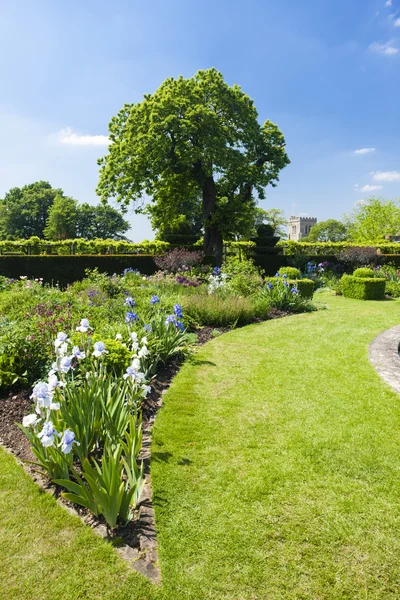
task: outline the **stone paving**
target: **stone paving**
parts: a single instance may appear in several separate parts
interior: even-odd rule
[[[380,333],[372,342],[369,347],[369,360],[379,374],[394,390],[400,394],[400,358],[398,352],[398,347],[400,340],[400,324]]]

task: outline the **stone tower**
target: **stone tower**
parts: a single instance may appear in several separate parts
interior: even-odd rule
[[[309,234],[311,229],[317,222],[317,218],[307,217],[301,217],[291,216],[289,220],[289,240],[298,241]]]

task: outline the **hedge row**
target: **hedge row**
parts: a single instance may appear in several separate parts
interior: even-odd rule
[[[23,275],[29,278],[38,278],[42,277],[45,283],[58,283],[62,287],[84,278],[86,269],[92,269],[96,268],[101,272],[122,274],[125,268],[137,269],[145,275],[152,275],[157,269],[152,255],[111,255],[103,256],[81,255],[78,256],[0,256],[0,275],[16,279]]]
[[[169,250],[171,246],[168,242],[154,241],[145,241],[141,243],[135,243],[123,241],[107,240],[99,239],[87,241],[83,239],[66,240],[53,242],[42,240],[37,237],[32,237],[28,240],[6,241],[0,241],[0,255],[4,254],[27,255],[99,255],[132,254],[161,254]]]

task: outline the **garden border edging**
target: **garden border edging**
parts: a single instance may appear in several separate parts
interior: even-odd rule
[[[377,335],[370,344],[368,353],[370,362],[376,371],[388,385],[390,385],[396,392],[400,394],[400,360],[398,352],[398,345],[400,341],[400,325],[397,325]]]

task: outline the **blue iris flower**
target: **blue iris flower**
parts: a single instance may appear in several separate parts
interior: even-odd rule
[[[150,304],[156,305],[154,304],[160,303],[160,300],[158,296],[157,295],[153,295],[150,301],[152,303]]]
[[[126,314],[125,321],[127,323],[134,322],[139,320],[139,316],[135,313],[131,312],[127,312]]]
[[[184,318],[183,317],[183,314],[182,307],[180,304],[175,304],[174,307],[174,314],[180,319]]]

